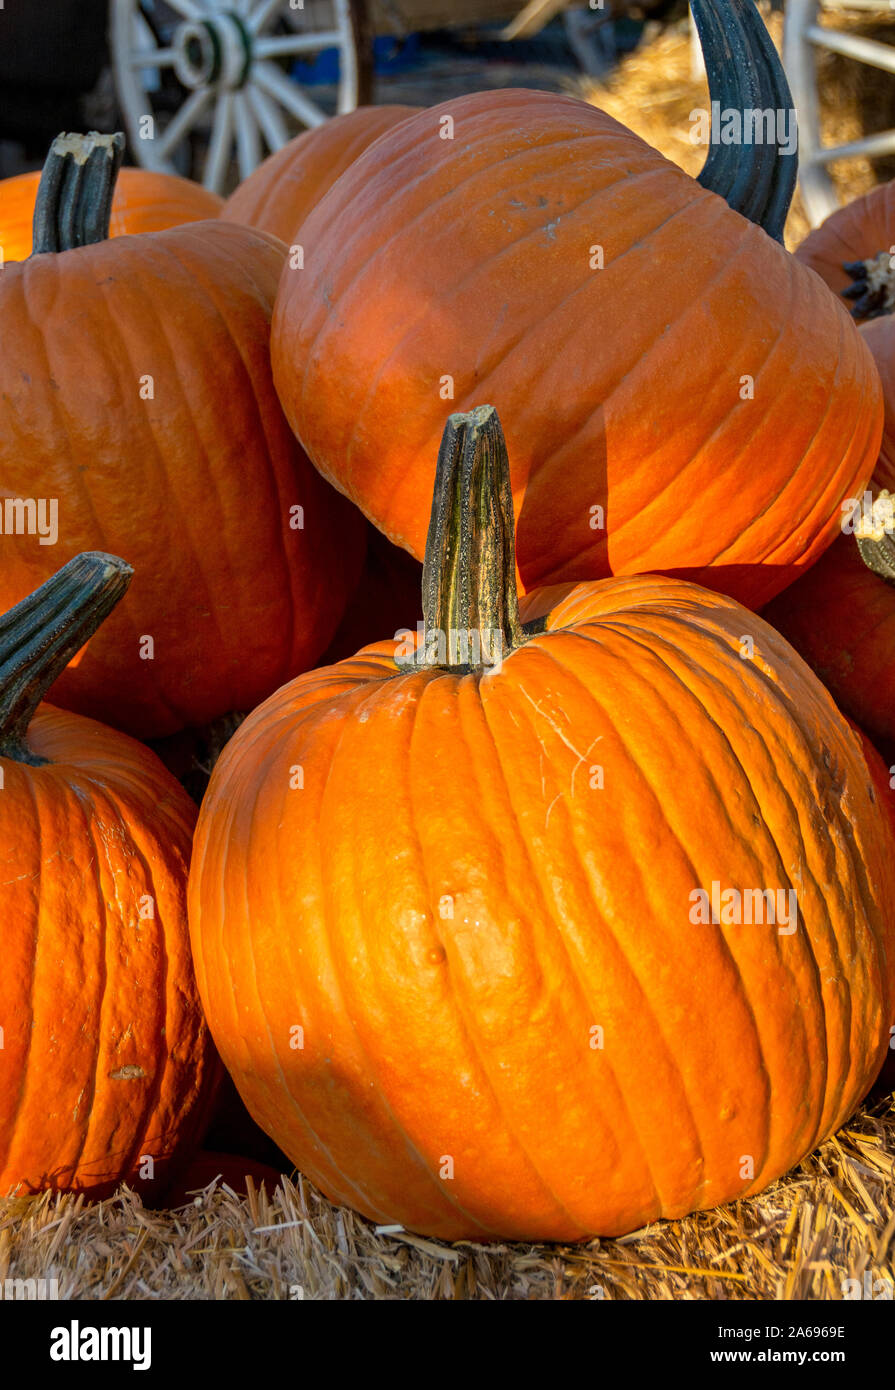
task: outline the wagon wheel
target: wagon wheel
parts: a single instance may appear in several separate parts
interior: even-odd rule
[[[289,78],[280,60],[309,60],[326,49],[336,48],[339,54],[338,113],[347,112],[369,97],[373,58],[365,0],[111,0],[110,46],[118,98],[132,151],[138,163],[151,170],[200,174],[206,188],[223,193],[234,153],[241,180],[270,152],[278,149],[301,127],[318,126],[331,115],[308,95],[308,90]],[[202,135],[207,136],[207,150],[199,156]]]
[[[612,68],[615,60],[615,45],[613,23],[613,11],[610,4],[571,8],[564,11],[563,18],[567,41],[583,72],[591,76],[602,77]]]
[[[812,225],[817,225],[840,205],[828,166],[836,160],[858,157],[877,157],[895,151],[895,130],[885,131],[837,146],[824,146],[821,138],[820,105],[816,67],[816,51],[825,49],[895,74],[895,46],[821,25],[822,12],[834,13],[848,10],[891,15],[893,7],[885,0],[787,0],[784,25],[783,58],[799,119],[800,169],[799,179],[803,202]]]

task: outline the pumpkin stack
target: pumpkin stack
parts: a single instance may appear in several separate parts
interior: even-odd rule
[[[810,667],[757,609],[787,603],[837,552],[843,517],[872,479],[884,429],[884,393],[870,340],[812,268],[781,245],[796,159],[760,142],[715,146],[695,181],[603,113],[566,95],[500,90],[432,108],[361,111],[303,135],[268,161],[207,221],[109,238],[118,137],[59,137],[39,187],[32,257],[3,273],[0,306],[16,349],[0,366],[0,458],[6,486],[59,498],[59,546],[122,553],[135,570],[132,591],[94,637],[80,624],[19,697],[32,651],[57,649],[15,615],[68,611],[71,569],[48,581],[33,535],[0,537],[0,596],[12,604],[7,687],[0,625],[0,726],[20,796],[63,795],[82,764],[50,735],[100,748],[111,790],[161,777],[157,764],[132,772],[133,743],[69,713],[33,713],[40,695],[150,739],[246,714],[222,751],[199,809],[186,894],[196,991],[218,1051],[252,1117],[325,1195],[378,1221],[449,1239],[569,1240],[616,1234],[759,1192],[846,1122],[881,1071],[895,1014],[895,813],[885,764]],[[72,912],[68,879],[45,894],[7,884],[33,911],[14,946],[31,981],[35,922],[64,941],[71,977],[95,1002],[90,1034],[109,1086],[95,1087],[96,1144],[62,1124],[55,1156],[33,1147],[33,1111],[2,1175],[10,1182],[79,1185],[82,1148],[97,1184],[131,1172],[139,1150],[190,1153],[197,1129],[172,1140],[166,1084],[160,1117],[134,1113],[112,1080],[151,1064],[186,1087],[183,1112],[204,1116],[205,1025],[190,1005],[181,1049],[105,1001],[109,951],[128,959],[154,939],[131,906],[153,896],[141,823],[119,854],[132,864],[103,955],[96,946],[100,899]],[[713,96],[723,109],[789,109],[787,81],[752,0],[693,0]],[[10,863],[49,878],[38,835],[50,812],[37,802],[37,822],[2,826]],[[182,890],[189,817],[157,851]],[[122,563],[93,555],[84,593],[121,580]],[[116,1105],[132,1120],[123,1151],[100,1161]],[[62,829],[78,863],[87,817]],[[180,898],[162,916],[182,949]],[[161,984],[151,982],[146,1009],[162,1019]]]

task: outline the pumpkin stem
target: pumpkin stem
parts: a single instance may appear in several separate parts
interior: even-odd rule
[[[787,154],[777,145],[777,122],[782,113],[789,131],[795,132],[795,111],[787,80],[774,45],[753,0],[692,0],[691,6],[703,50],[711,97],[713,137],[706,163],[697,181],[726,200],[730,207],[763,228],[773,238],[782,244],[783,230],[796,185],[798,158],[796,148]],[[734,111],[741,122],[738,142],[724,145],[715,138],[715,112],[723,119],[728,111]],[[765,141],[766,122],[773,120],[774,139]]]
[[[883,488],[872,504],[869,515],[861,517],[855,527],[855,537],[860,555],[865,565],[872,571],[891,584],[895,583],[895,496]]]
[[[463,674],[498,665],[510,652],[525,642],[539,624],[526,629],[520,619],[516,583],[514,514],[507,449],[497,411],[491,406],[480,406],[467,414],[457,413],[448,418],[438,456],[434,495],[424,560],[422,590],[424,622],[423,642],[409,663]]]
[[[43,696],[125,593],[133,571],[121,558],[99,552],[86,552],[73,558],[33,593],[0,618],[0,756],[37,766],[47,761],[28,749],[26,739],[28,726]]]
[[[892,264],[893,258],[889,251],[882,251],[874,257],[856,262],[843,263],[843,269],[851,276],[853,283],[842,291],[842,297],[856,301],[852,307],[852,314],[856,320],[867,320],[893,312],[895,308],[895,269]]]
[[[122,161],[125,141],[122,133],[107,135],[92,132],[86,135],[62,133],[54,139],[42,172],[34,211],[32,255],[63,251],[107,240],[115,182]]]

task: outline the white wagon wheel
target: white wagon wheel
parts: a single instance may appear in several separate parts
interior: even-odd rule
[[[895,152],[895,130],[884,131],[836,146],[824,146],[821,135],[820,108],[816,63],[817,49],[824,49],[895,74],[895,46],[821,25],[821,14],[849,11],[892,16],[894,7],[886,0],[787,0],[784,25],[783,58],[799,119],[800,172],[799,179],[803,202],[812,225],[817,225],[840,205],[829,167],[834,161],[857,157],[876,157]]]
[[[330,115],[282,70],[277,58],[308,59],[327,48],[339,49],[338,113],[352,111],[368,94],[364,89],[368,75],[365,0],[111,0],[110,46],[118,98],[133,155],[141,166],[158,171],[191,173],[191,143],[200,132],[208,137],[201,177],[204,186],[223,193],[234,152],[240,177],[245,179],[267,154],[285,144],[298,126],[311,128],[320,124]]]

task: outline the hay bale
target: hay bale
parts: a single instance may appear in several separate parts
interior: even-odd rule
[[[221,1181],[211,1181],[188,1204],[170,1212],[146,1210],[138,1196],[124,1187],[114,1198],[88,1206],[79,1196],[48,1194],[0,1201],[0,1284],[7,1279],[57,1279],[60,1298],[149,1300],[268,1299],[703,1300],[841,1300],[844,1279],[895,1279],[895,1103],[888,1094],[870,1101],[840,1133],[761,1195],[675,1222],[661,1222],[619,1240],[595,1240],[582,1247],[463,1242],[451,1245],[399,1231],[378,1229],[349,1210],[332,1206],[298,1174],[271,1193],[248,1180],[245,1198]]]
[[[575,93],[611,114],[692,175],[698,174],[704,163],[706,148],[691,144],[689,115],[692,109],[708,107],[708,89],[704,77],[692,75],[689,23],[685,20],[663,30],[650,25],[643,43],[603,80],[589,78],[573,81]],[[895,125],[895,76],[834,54],[819,54],[818,75],[822,98],[822,130],[825,145],[841,144]],[[847,202],[895,175],[895,158],[859,159],[836,163],[831,170],[842,202]],[[892,23],[867,14],[840,13],[825,22],[890,44],[895,36]],[[811,228],[797,192],[786,228],[786,245],[796,247]],[[783,15],[765,11],[765,19],[779,51],[782,41]]]

